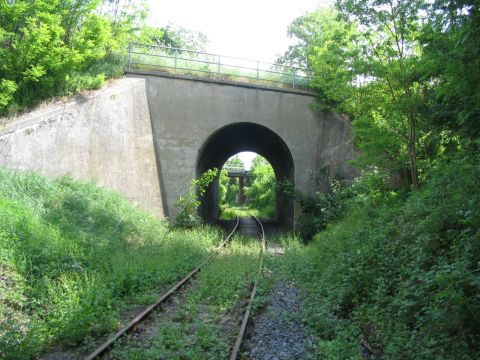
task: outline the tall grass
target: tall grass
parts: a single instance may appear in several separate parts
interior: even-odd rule
[[[155,336],[136,339],[125,339],[113,349],[112,356],[117,359],[225,359],[229,357],[230,347],[234,342],[239,330],[239,320],[243,314],[246,301],[250,294],[251,286],[257,273],[260,250],[260,242],[256,239],[235,236],[229,245],[220,253],[199,273],[198,278],[190,287],[183,299],[176,303],[175,308],[164,314],[156,324],[156,330],[152,332]]]
[[[225,220],[234,220],[237,216],[240,217],[256,216],[257,218],[266,219],[270,219],[274,218],[275,214],[275,209],[271,206],[264,207],[259,209],[252,206],[245,205],[243,206],[232,206],[228,204],[223,204],[221,210],[220,219]]]
[[[122,312],[132,304],[142,301],[150,302],[152,293],[166,287],[200,262],[218,242],[222,236],[212,228],[199,228],[195,230],[170,230],[166,224],[132,205],[117,194],[97,187],[93,184],[75,181],[70,178],[48,179],[35,174],[19,174],[0,169],[0,358],[30,358],[36,356],[53,344],[66,346],[78,343],[87,336],[96,336],[116,329],[119,325]]]
[[[304,294],[304,317],[318,338],[319,357],[326,359],[341,359],[360,358],[362,342],[370,345],[372,358],[397,359],[478,359],[480,355],[480,271],[480,187],[478,181],[480,174],[480,162],[477,155],[466,159],[454,159],[438,166],[422,189],[405,196],[377,199],[356,199],[343,219],[331,225],[317,234],[310,246],[304,247],[295,238],[283,238],[286,254],[280,267],[285,275],[296,282]]]

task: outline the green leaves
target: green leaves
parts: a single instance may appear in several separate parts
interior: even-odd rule
[[[355,182],[350,190],[358,194],[350,203],[345,216],[317,234],[311,244],[303,248],[285,247],[286,253],[282,261],[283,272],[303,290],[305,304],[304,311],[308,324],[319,338],[319,347],[323,358],[360,358],[362,339],[383,352],[382,359],[477,359],[480,354],[480,273],[479,269],[480,249],[478,242],[480,238],[480,190],[478,182],[480,168],[479,155],[454,158],[440,163],[423,188],[406,196],[387,196],[388,178],[373,169]]]
[[[249,200],[249,207],[258,209],[263,216],[270,217],[274,216],[276,197],[276,179],[274,171],[269,162],[264,158],[258,155],[253,160],[251,171],[251,183],[246,189],[246,195]]]
[[[142,211],[119,196],[88,183],[79,183],[69,178],[49,179],[33,174],[21,174],[0,170],[0,357],[10,359],[28,359],[37,357],[54,344],[72,345],[77,349],[80,342],[86,338],[112,332],[117,329],[123,318],[120,313],[132,305],[138,307],[139,298],[158,297],[158,289],[164,289],[177,281],[179,277],[197,266],[222,239],[219,230],[204,228],[192,230],[169,230],[167,224]]]
[[[122,74],[128,42],[141,39],[153,44],[156,36],[161,33],[165,41],[163,45],[169,45],[193,48],[204,46],[206,39],[204,35],[182,29],[156,29],[145,25],[146,12],[143,2],[96,0],[18,0],[0,2],[0,80],[0,117],[9,110],[13,111],[34,105],[47,98],[71,94],[84,89],[97,89],[106,78]]]
[[[186,228],[191,228],[202,224],[202,220],[198,214],[198,209],[201,204],[201,199],[210,185],[218,175],[219,173],[218,169],[214,168],[206,171],[197,179],[192,180],[188,193],[185,196],[181,196],[177,201],[176,206],[180,209],[175,219],[175,225]]]
[[[11,80],[1,79],[0,82],[0,108],[4,108],[12,101],[14,94],[17,90],[18,88],[17,84],[13,81]]]

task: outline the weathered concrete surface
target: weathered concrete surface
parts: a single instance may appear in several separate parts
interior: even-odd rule
[[[268,88],[225,81],[202,80],[188,77],[161,76],[157,73],[136,71],[128,73],[129,78],[116,81],[105,88],[60,104],[52,105],[22,116],[0,131],[0,166],[18,170],[33,170],[51,176],[71,175],[76,178],[90,179],[108,188],[116,190],[159,217],[176,215],[175,202],[187,192],[191,180],[204,170],[213,166],[221,167],[228,157],[240,151],[254,151],[266,157],[274,168],[278,178],[293,181],[297,189],[309,195],[314,189],[314,180],[320,169],[328,167],[333,175],[338,174],[349,180],[358,174],[347,162],[355,157],[350,122],[341,116],[313,110],[314,96],[307,92]],[[299,214],[290,198],[277,201],[277,217],[288,224]],[[202,214],[210,221],[218,216],[218,193],[213,186],[208,192]]]
[[[215,132],[228,125],[239,123],[254,123],[269,129],[284,141],[292,155],[294,166],[294,180],[296,188],[309,195],[313,190],[312,180],[321,167],[329,167],[332,174],[338,174],[351,179],[358,173],[346,163],[356,155],[352,141],[352,129],[347,119],[329,112],[313,111],[311,105],[316,99],[310,94],[270,90],[249,86],[157,76],[153,72],[138,72],[126,73],[131,77],[140,77],[145,79],[154,139],[166,210],[170,216],[176,214],[175,203],[178,197],[184,194],[187,190],[191,179],[196,176],[198,161],[201,150]],[[250,143],[247,147],[235,146],[236,151],[255,151],[256,147]],[[225,148],[232,149],[225,143]]]
[[[33,170],[49,176],[60,176],[68,174],[75,178],[92,180],[102,186],[118,191],[134,202],[162,218],[164,214],[156,163],[149,112],[145,89],[145,81],[141,79],[124,79],[111,82],[107,87],[84,96],[78,96],[69,102],[46,106],[42,109],[23,115],[6,127],[0,130],[0,166],[16,170]]]

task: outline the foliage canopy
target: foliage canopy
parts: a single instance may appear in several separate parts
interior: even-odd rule
[[[146,25],[147,9],[145,1],[111,0],[16,0],[10,1],[0,0],[0,115],[17,111],[36,104],[40,101],[51,97],[73,94],[81,90],[99,88],[107,78],[120,76],[123,72],[128,42],[139,41],[148,44],[162,45],[202,50],[206,43],[205,35],[177,27],[155,28]]]

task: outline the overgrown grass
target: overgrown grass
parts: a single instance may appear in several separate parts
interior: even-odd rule
[[[250,287],[257,272],[260,247],[258,240],[235,237],[229,246],[221,253],[204,269],[200,272],[198,278],[188,291],[184,299],[178,302],[172,312],[162,316],[158,322],[155,336],[147,339],[126,339],[114,349],[111,356],[117,359],[224,359],[229,357],[230,346],[234,341],[239,330],[238,321],[244,310],[245,300],[249,297]]]
[[[18,174],[0,169],[0,357],[15,359],[35,357],[53,344],[66,346],[76,344],[86,338],[110,332],[118,327],[122,311],[140,298],[148,302],[153,291],[166,287],[200,262],[221,239],[219,231],[209,228],[198,228],[194,230],[170,230],[167,224],[134,207],[120,196],[89,183],[77,182],[69,178],[49,179],[33,174]]]
[[[475,158],[454,160],[440,166],[421,190],[403,198],[389,196],[380,200],[358,199],[351,206],[345,218],[317,234],[314,241],[306,247],[292,236],[283,238],[286,253],[280,267],[285,275],[297,283],[304,295],[304,318],[319,338],[319,355],[323,359],[352,359],[361,357],[361,342],[367,342],[374,351],[373,357],[389,359],[480,359],[480,197],[480,162]]]
[[[259,209],[247,205],[243,206],[231,206],[226,204],[221,207],[220,219],[225,220],[234,220],[237,216],[242,217],[255,216],[261,219],[270,219],[274,217],[274,209],[270,207]]]

